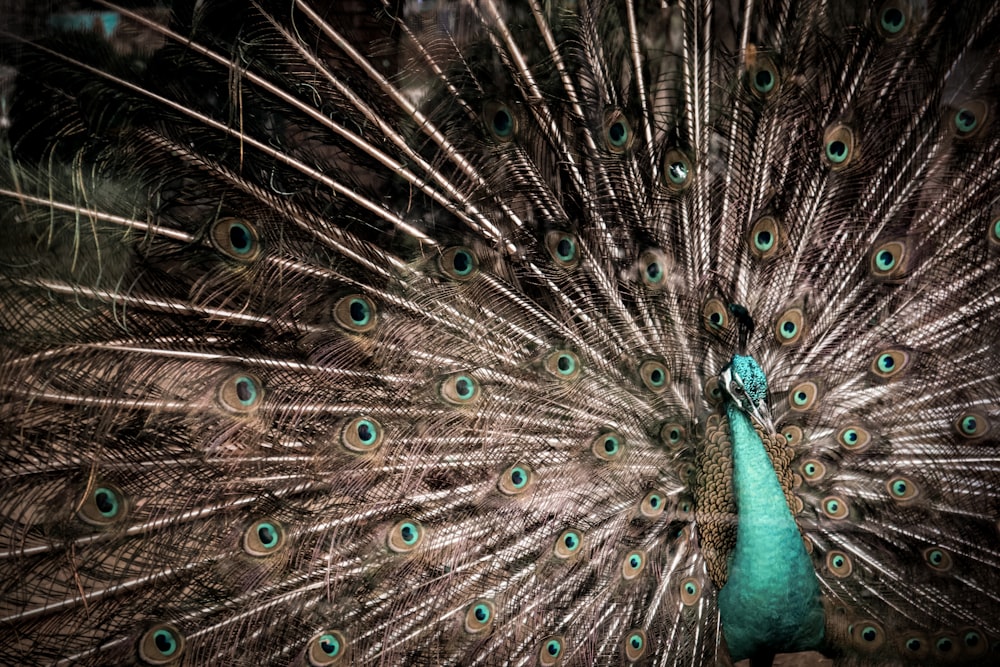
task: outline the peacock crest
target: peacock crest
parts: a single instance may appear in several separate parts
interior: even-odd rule
[[[0,443],[0,664],[199,665],[691,665],[992,665],[1000,663],[1000,233],[1000,5],[994,2],[741,2],[601,0],[316,2],[177,0],[165,8],[95,0],[93,11],[12,11],[0,61]]]

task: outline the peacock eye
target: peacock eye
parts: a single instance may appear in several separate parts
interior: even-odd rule
[[[632,580],[639,576],[643,570],[645,565],[645,559],[643,553],[639,551],[634,551],[627,554],[622,564],[622,575],[625,580]]]
[[[977,428],[977,419],[973,416],[965,416],[961,421],[961,429],[963,433],[967,434],[974,434]]]
[[[826,473],[826,466],[820,461],[814,459],[810,459],[803,462],[800,469],[805,480],[809,482],[815,482],[824,478]]]
[[[95,490],[95,504],[103,517],[108,518],[113,518],[118,514],[119,508],[119,503],[116,494],[103,486]]]
[[[850,426],[839,430],[837,438],[841,445],[847,450],[856,452],[861,451],[867,448],[871,442],[871,435],[867,430],[859,426]]]
[[[913,499],[919,495],[919,490],[917,485],[911,479],[901,476],[891,478],[886,484],[886,487],[893,499],[899,501],[905,501]]]
[[[591,450],[599,458],[610,461],[616,459],[623,453],[624,449],[622,437],[616,432],[606,432],[599,435],[592,443]]]
[[[607,147],[613,152],[618,153],[622,153],[628,149],[631,145],[633,140],[633,136],[629,122],[621,111],[615,110],[608,114],[605,120],[605,139]]]
[[[243,547],[248,554],[255,557],[266,557],[278,551],[285,544],[285,532],[277,521],[262,520],[251,524],[244,534]]]
[[[557,231],[549,231],[545,237],[545,242],[546,248],[552,258],[558,266],[565,268],[575,268],[579,262],[579,251],[577,239],[574,235],[568,233]]]
[[[508,105],[494,101],[488,103],[484,106],[483,119],[488,129],[493,137],[501,141],[509,141],[515,134],[517,127],[517,123],[514,114]]]
[[[495,606],[492,600],[486,598],[473,601],[466,609],[464,627],[466,632],[472,634],[480,633],[490,628],[493,622],[495,614]]]
[[[726,330],[730,325],[728,310],[720,299],[714,297],[707,300],[702,309],[702,316],[705,329],[711,332]]]
[[[946,551],[938,547],[934,547],[923,550],[923,555],[926,563],[933,569],[937,571],[942,572],[950,570],[952,566],[952,560],[950,554]]]
[[[623,122],[619,121],[612,124],[609,128],[609,138],[612,144],[616,146],[620,146],[624,144],[628,137],[628,132],[627,127]]]
[[[644,631],[640,629],[632,629],[627,635],[624,644],[624,650],[626,659],[630,662],[636,662],[642,659],[646,653],[646,635]]]
[[[908,256],[907,251],[908,247],[905,240],[899,240],[885,243],[877,247],[872,254],[870,266],[871,272],[876,278],[887,279],[897,279],[906,272]]]
[[[878,378],[885,379],[889,379],[899,374],[907,365],[909,361],[909,355],[905,351],[892,349],[882,352],[876,355],[872,363],[871,369]]]
[[[888,271],[892,269],[896,262],[894,255],[889,250],[883,250],[876,254],[876,266],[879,271]]]
[[[562,532],[557,539],[555,544],[554,551],[556,556],[562,559],[567,559],[579,552],[582,544],[582,534],[573,528]]]
[[[655,393],[662,393],[668,386],[670,379],[670,375],[666,366],[658,360],[645,360],[640,366],[639,370],[641,379],[643,383],[647,388]]]
[[[834,576],[841,578],[847,578],[851,573],[853,568],[851,560],[845,553],[838,551],[832,551],[827,554],[826,560],[827,568]]]
[[[463,247],[454,247],[444,251],[439,258],[439,266],[442,272],[451,279],[458,281],[464,281],[473,277],[478,271],[478,264],[470,249]]]
[[[681,424],[674,422],[668,422],[661,427],[660,435],[661,441],[672,447],[677,447],[684,441],[686,433],[685,429]]]
[[[691,185],[692,179],[692,168],[690,159],[681,151],[677,149],[670,149],[665,155],[663,161],[663,180],[664,184],[669,190],[677,192],[687,189]]]
[[[753,82],[756,90],[761,93],[768,93],[773,89],[776,79],[772,71],[765,69],[759,69],[754,75]]]
[[[381,445],[383,434],[383,430],[380,423],[369,417],[358,417],[347,423],[342,433],[341,442],[350,451],[361,453],[373,451]]]
[[[879,357],[876,362],[878,369],[884,373],[892,372],[895,365],[895,360],[890,354],[884,354]]]
[[[664,286],[666,277],[666,270],[667,260],[663,253],[656,250],[648,250],[643,252],[639,259],[639,266],[640,278],[647,287],[657,289]]]
[[[748,237],[749,249],[754,256],[760,259],[769,259],[775,256],[778,250],[781,231],[778,220],[769,214],[759,218],[750,229]]]
[[[891,2],[884,5],[879,13],[878,20],[878,26],[883,35],[890,39],[900,34],[906,26],[907,18],[903,8],[895,2]]]
[[[855,624],[854,627],[855,632],[854,637],[856,646],[863,651],[870,652],[880,647],[884,640],[885,636],[881,626],[873,621],[869,620],[865,620]]]
[[[826,153],[828,158],[831,162],[838,163],[844,162],[847,158],[847,144],[841,140],[834,140],[827,143]]]
[[[659,517],[663,512],[665,505],[664,496],[657,492],[651,491],[645,496],[640,503],[640,512],[642,516],[648,519],[654,519]]]
[[[814,381],[804,381],[792,387],[789,393],[790,404],[789,406],[792,410],[800,412],[810,410],[816,403],[819,393],[819,387]]]
[[[260,380],[254,375],[247,373],[237,373],[228,377],[220,384],[217,397],[220,405],[228,411],[245,415],[255,412],[259,407],[263,399],[264,391]]]
[[[252,262],[260,255],[260,242],[256,228],[249,221],[233,217],[221,218],[213,223],[208,237],[213,246],[220,252],[232,259],[245,263]]]
[[[917,633],[909,633],[902,642],[903,654],[912,659],[920,660],[925,659],[929,652],[929,643],[924,635]]]
[[[98,486],[94,487],[78,511],[77,515],[82,521],[95,526],[107,526],[120,520],[124,517],[127,507],[124,495],[116,486],[107,483],[103,483]]]
[[[798,307],[792,307],[781,314],[777,319],[774,326],[775,339],[782,345],[791,345],[799,342],[802,336],[805,320],[804,311]]]
[[[723,395],[723,390],[717,377],[711,377],[705,382],[704,391],[704,395],[711,405],[717,405],[722,401]]]
[[[952,112],[952,129],[955,136],[961,139],[969,138],[977,135],[984,124],[988,108],[986,104],[978,100],[967,100]]]
[[[575,256],[575,243],[568,237],[564,237],[558,240],[556,247],[556,254],[561,261],[567,262],[572,260]]]
[[[512,133],[514,125],[512,116],[507,109],[500,109],[494,114],[493,119],[492,128],[497,137],[507,137]]]
[[[546,370],[555,377],[561,380],[571,380],[576,378],[580,375],[581,369],[580,361],[576,354],[568,350],[555,350],[546,357],[544,365]]]
[[[310,639],[307,656],[310,665],[314,667],[324,667],[337,664],[341,661],[346,651],[347,643],[345,636],[339,630],[328,630]]]
[[[139,642],[138,649],[140,659],[144,662],[151,665],[164,665],[177,661],[184,651],[185,643],[183,635],[173,626],[169,624],[159,624],[149,629],[142,637]]]
[[[479,384],[472,376],[464,374],[457,374],[448,378],[441,384],[440,393],[441,397],[447,402],[453,405],[464,405],[471,404],[477,401],[480,395],[480,389]]]
[[[556,636],[549,636],[542,640],[538,655],[538,662],[544,667],[550,667],[559,663],[564,649],[562,637]]]
[[[672,184],[681,185],[685,183],[688,176],[689,168],[685,162],[678,160],[669,164],[667,170],[667,174]]]
[[[955,125],[959,132],[965,134],[974,130],[977,124],[976,114],[972,110],[963,108],[958,111],[955,116]]]
[[[791,446],[794,447],[798,446],[804,439],[805,435],[801,428],[797,425],[791,424],[782,428],[781,433],[785,438],[787,443]]]
[[[765,98],[775,91],[778,86],[779,80],[778,70],[773,61],[767,55],[758,55],[755,50],[752,58],[752,62],[748,68],[748,75],[753,93],[759,97]]]
[[[533,472],[528,466],[521,464],[515,464],[507,469],[501,474],[497,484],[499,490],[506,495],[517,495],[522,493],[528,489],[534,478]]]
[[[393,525],[389,532],[388,539],[388,545],[391,550],[398,553],[407,553],[412,551],[418,547],[424,538],[424,531],[422,525],[418,522],[414,520],[404,520]]]
[[[978,439],[990,431],[990,422],[986,415],[977,411],[968,411],[959,415],[954,424],[959,435],[968,440]]]
[[[827,129],[824,135],[824,156],[829,167],[835,171],[845,168],[852,160],[855,143],[853,130],[849,126],[842,124],[835,124]]]
[[[830,496],[822,500],[822,509],[825,515],[830,518],[839,520],[847,517],[849,513],[847,502],[842,498],[837,496]]]
[[[693,578],[687,578],[681,582],[680,591],[682,603],[688,606],[694,605],[700,598],[701,587],[699,581]]]
[[[334,307],[333,312],[335,321],[346,330],[359,333],[370,331],[376,324],[376,310],[374,304],[365,296],[358,294],[351,294],[340,299]]]

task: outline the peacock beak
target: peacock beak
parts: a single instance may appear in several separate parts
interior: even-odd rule
[[[767,433],[774,433],[775,429],[768,405],[765,401],[761,401],[749,411],[751,416]]]

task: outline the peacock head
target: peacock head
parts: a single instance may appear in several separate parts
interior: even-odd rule
[[[751,417],[769,433],[774,430],[767,401],[767,380],[763,370],[753,357],[741,355],[734,355],[730,362],[724,367],[719,376],[720,385],[737,407]]]

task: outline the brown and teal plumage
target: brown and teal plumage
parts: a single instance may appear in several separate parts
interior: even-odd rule
[[[753,500],[734,491],[734,440],[756,441],[725,417],[739,397],[719,376],[735,354],[750,354],[765,372],[771,395],[754,421],[814,569],[825,626],[810,647],[838,666],[1000,663],[1000,322],[1000,4],[900,1],[846,3],[558,0],[370,3],[358,13],[303,0],[246,3],[174,1],[171,16],[98,3],[149,47],[120,49],[111,35],[5,36],[6,55],[19,74],[0,148],[0,443],[0,664],[712,665],[729,661],[738,623],[720,620],[719,593],[731,576],[740,520]],[[764,665],[791,645],[765,643],[734,655]],[[767,614],[769,601],[752,600],[746,614]]]

